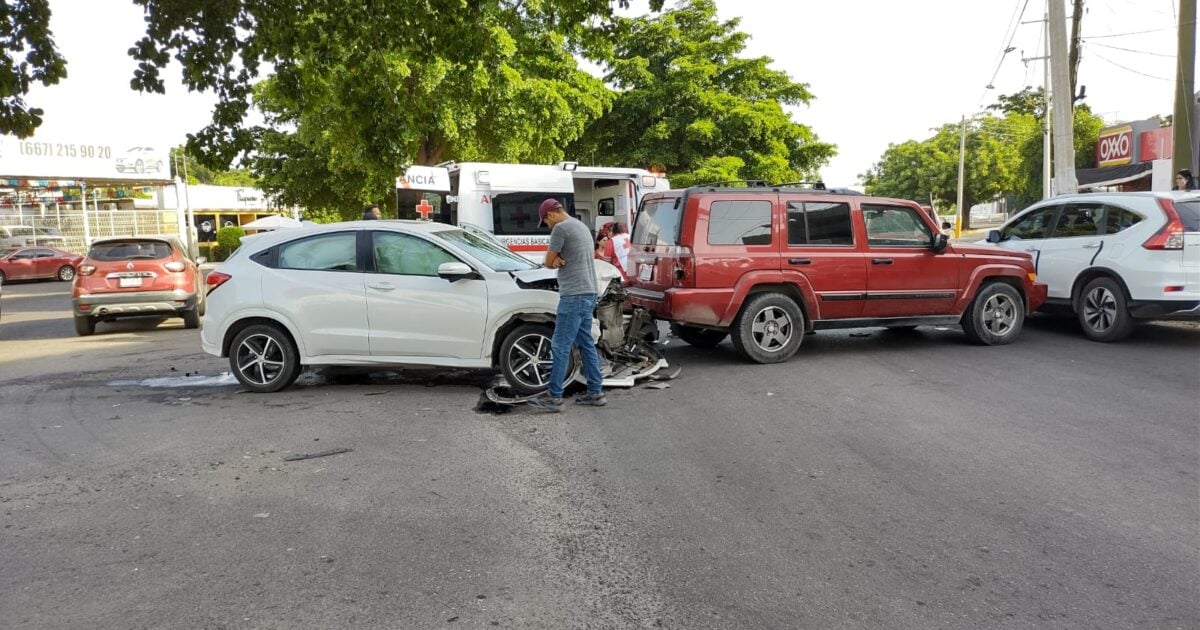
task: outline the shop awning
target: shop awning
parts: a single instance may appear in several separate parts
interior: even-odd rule
[[[1152,162],[1146,162],[1135,164],[1087,169],[1080,169],[1075,172],[1079,189],[1085,189],[1098,188],[1118,185],[1146,177],[1150,177],[1152,173]]]

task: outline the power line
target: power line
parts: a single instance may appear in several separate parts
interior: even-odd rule
[[[1005,32],[1005,37],[1001,39],[1007,39],[1007,43],[1001,51],[998,59],[996,68],[992,76],[980,97],[980,108],[986,99],[988,90],[994,89],[994,83],[999,73],[1008,54],[1014,50],[1012,44],[1015,38],[1020,25],[1020,21],[1024,14],[1030,0],[1025,0],[1018,12],[1016,3],[1014,6],[1014,11],[1008,27]]]
[[[1175,80],[1147,74],[1143,72],[1133,69],[1113,61],[1097,53],[1094,53],[1096,57],[1112,65],[1125,70],[1145,77],[1168,82],[1173,82]]]
[[[1129,36],[1147,34],[1168,31],[1174,31],[1174,28],[1159,28],[1161,29],[1156,29],[1141,31],[1122,33],[1098,35],[1086,37],[1082,39],[1097,39]]]
[[[1090,45],[1116,50],[1135,53],[1167,58],[1174,59],[1177,55],[1172,55],[1139,50],[1108,45],[1100,43],[1091,43]]]

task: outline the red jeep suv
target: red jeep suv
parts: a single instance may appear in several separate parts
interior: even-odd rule
[[[865,196],[853,192],[779,186],[743,188],[698,187],[648,195],[639,210],[632,237],[630,296],[632,303],[671,323],[675,334],[692,345],[712,348],[729,334],[739,355],[761,364],[785,361],[797,351],[806,332],[827,329],[866,327],[911,328],[921,325],[960,324],[970,341],[990,345],[1010,343],[1019,335],[1025,316],[1046,301],[1046,285],[1037,281],[1031,255],[987,246],[950,244],[925,211],[914,202]]]

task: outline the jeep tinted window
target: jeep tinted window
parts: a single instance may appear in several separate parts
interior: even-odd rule
[[[1186,232],[1200,232],[1200,201],[1184,201],[1175,203],[1175,208],[1183,223]]]
[[[788,245],[853,245],[853,237],[849,204],[842,202],[810,202],[790,201],[788,205]]]
[[[675,246],[679,244],[682,215],[682,198],[664,198],[644,201],[638,213],[632,237],[632,243],[640,245],[656,245]]]
[[[708,243],[715,245],[768,245],[772,242],[771,218],[773,205],[771,201],[714,201],[710,207],[708,234]]]
[[[931,243],[932,235],[930,229],[916,210],[908,207],[876,204],[863,204],[862,210],[867,232],[869,245],[878,246],[926,247]]]

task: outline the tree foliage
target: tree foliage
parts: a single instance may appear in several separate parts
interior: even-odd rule
[[[398,174],[410,163],[434,163],[444,158],[549,161],[562,157],[562,148],[581,134],[587,121],[601,114],[611,97],[600,81],[579,70],[571,52],[603,37],[613,16],[613,0],[423,0],[419,2],[230,0],[203,3],[192,0],[134,0],[147,10],[147,34],[129,51],[140,63],[131,83],[136,90],[163,92],[162,68],[173,58],[182,63],[184,83],[189,89],[214,92],[220,97],[210,125],[189,137],[188,148],[214,167],[254,154],[253,167],[267,189],[285,202],[354,214],[364,201],[384,202]],[[267,127],[250,127],[244,121],[253,101],[266,114]],[[258,75],[269,67],[273,75],[261,82]]]
[[[794,121],[782,107],[808,104],[813,98],[806,84],[795,82],[784,72],[771,69],[770,57],[742,58],[748,35],[738,30],[739,20],[718,21],[713,0],[685,0],[673,9],[658,15],[617,19],[612,36],[590,52],[603,59],[606,70],[605,80],[618,91],[610,112],[593,122],[570,151],[572,157],[595,162],[665,169],[676,186],[715,180],[760,179],[775,182],[788,181],[811,175],[835,153],[834,146],[820,141],[810,128]]]
[[[1017,209],[1042,198],[1042,134],[1045,99],[1042,89],[1027,88],[1015,94],[999,96],[997,103],[988,108],[1003,115],[988,114],[968,121],[965,158],[964,208],[1004,197],[1011,197]],[[956,205],[960,130],[959,123],[949,123],[937,129],[934,136],[922,141],[911,140],[903,143],[890,145],[878,162],[860,177],[868,193],[924,201],[932,200],[942,206]],[[1093,148],[1103,123],[1085,104],[1075,107],[1074,136],[1077,169],[1094,166]],[[970,227],[969,213],[963,212],[963,227]]]
[[[183,178],[186,173],[188,183],[193,185],[206,184],[224,186],[259,187],[260,183],[249,169],[242,168],[226,170],[212,169],[187,151],[186,147],[180,146],[170,149],[170,174],[172,178],[178,177]]]
[[[65,61],[56,48],[49,26],[50,15],[49,0],[22,0],[18,2],[6,1],[0,5],[0,133],[15,135],[22,138],[29,137],[42,122],[43,109],[28,105],[24,99],[33,83],[38,82],[47,86],[55,84],[67,76]]]

